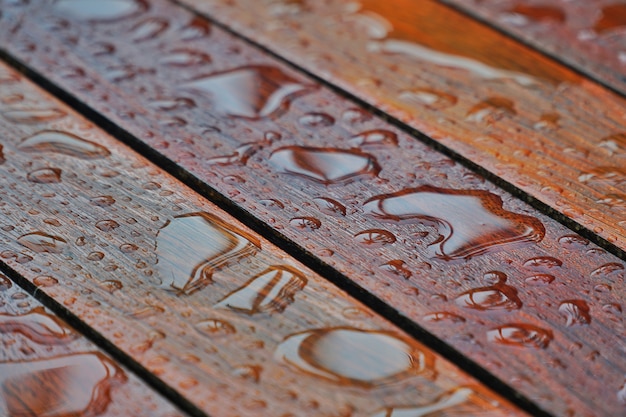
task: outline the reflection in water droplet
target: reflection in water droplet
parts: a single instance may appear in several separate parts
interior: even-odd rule
[[[500,284],[495,286],[476,288],[463,293],[457,297],[455,301],[457,305],[478,310],[513,310],[521,308],[522,304],[520,300],[517,296],[517,291],[512,287],[504,284]]]
[[[543,224],[536,218],[507,211],[502,208],[502,201],[500,197],[487,191],[477,190],[461,190],[445,189],[429,186],[424,186],[414,189],[407,189],[396,193],[377,196],[366,201],[363,208],[368,215],[381,220],[424,224],[436,227],[441,237],[431,244],[437,257],[446,260],[466,259],[518,243],[542,241],[545,231]]]
[[[313,330],[288,336],[278,347],[275,355],[276,359],[310,375],[327,379],[342,385],[354,385],[368,388],[407,377],[413,374],[421,374],[427,377],[434,377],[434,359],[428,351],[422,351],[389,333],[348,328],[330,328]]]
[[[456,96],[437,90],[429,88],[420,88],[418,89],[407,90],[399,93],[399,98],[404,101],[411,104],[423,105],[429,108],[440,110],[450,107],[456,104],[458,100]]]
[[[299,124],[305,127],[312,128],[317,128],[330,126],[334,124],[334,118],[327,114],[323,113],[307,113],[298,119]]]
[[[233,325],[226,321],[217,319],[206,319],[195,324],[197,330],[206,335],[210,337],[215,337],[224,336],[236,333],[236,329]]]
[[[556,268],[560,268],[562,265],[562,261],[552,257],[544,256],[542,257],[535,257],[528,260],[524,262],[523,267],[527,269],[539,271],[550,272]]]
[[[297,217],[290,220],[290,224],[291,226],[301,230],[315,230],[321,228],[321,221],[315,218],[311,217]]]
[[[313,200],[316,205],[321,212],[333,216],[345,216],[346,212],[346,207],[341,203],[331,198],[323,197],[318,197]]]
[[[49,253],[61,253],[64,249],[67,242],[60,237],[51,235],[41,232],[33,232],[21,236],[17,240],[20,244],[30,249],[35,252],[42,253],[46,252]]]
[[[590,273],[591,278],[595,278],[606,277],[614,273],[624,271],[625,268],[623,264],[614,262],[608,263],[597,268]]]
[[[490,97],[473,106],[466,114],[466,120],[476,122],[482,122],[491,123],[502,118],[505,114],[514,115],[516,114],[513,101],[507,98],[494,96],[495,97]]]
[[[626,27],[626,4],[619,3],[608,5],[602,8],[601,17],[594,25],[594,31],[601,34],[612,31],[614,29]]]
[[[54,8],[62,15],[82,20],[105,21],[111,21],[129,17],[147,9],[147,4],[142,0],[109,0],[105,1],[99,0],[59,0],[54,3]]]
[[[362,244],[372,247],[379,247],[390,244],[394,243],[396,241],[396,237],[392,233],[385,230],[379,229],[371,229],[360,232],[354,236],[356,241]]]
[[[15,109],[2,112],[3,117],[9,121],[15,123],[28,124],[49,122],[60,118],[65,117],[66,113],[56,108],[36,108],[32,109]]]
[[[110,390],[126,382],[127,378],[122,370],[111,360],[98,352],[92,352],[32,361],[0,363],[0,396],[4,401],[6,411],[12,416],[53,416],[98,415],[104,412],[111,401]],[[47,382],[43,390],[43,380]]]
[[[510,324],[497,327],[487,332],[487,337],[488,341],[506,345],[523,347],[546,348],[552,339],[552,332],[529,324]]]
[[[46,313],[43,307],[38,307],[23,315],[0,314],[0,333],[5,333],[16,332],[22,334],[37,343],[50,345],[55,344],[65,344],[70,342],[75,339],[76,334],[63,322],[55,316]]]
[[[38,133],[22,141],[18,147],[19,150],[26,152],[48,152],[59,153],[75,157],[86,159],[93,159],[106,157],[111,154],[107,149],[100,145],[83,139],[69,133],[57,131],[47,130]]]
[[[458,323],[465,322],[465,318],[454,313],[443,311],[439,312],[436,312],[428,314],[423,317],[424,321],[431,322],[440,322],[444,321],[447,322]]]
[[[412,274],[410,270],[406,267],[406,263],[402,260],[396,259],[397,260],[392,260],[380,266],[381,269],[385,271],[404,278],[405,279],[409,279]]]
[[[393,132],[382,129],[376,129],[363,132],[351,138],[348,142],[351,147],[367,147],[390,146],[397,146],[398,142],[397,135]]]
[[[159,231],[156,241],[156,250],[158,261],[156,267],[161,283],[159,287],[185,294],[189,294],[204,287],[212,282],[212,276],[215,271],[237,262],[242,258],[254,255],[260,248],[260,242],[253,236],[237,229],[209,213],[199,212],[178,216],[164,225]]]
[[[251,315],[259,313],[267,313],[282,312],[290,304],[294,302],[295,293],[303,289],[307,283],[307,279],[298,271],[290,267],[284,266],[273,266],[253,278],[241,287],[228,295],[214,306],[217,308],[229,308],[235,311]]]
[[[345,182],[359,176],[366,175],[377,175],[380,169],[374,157],[369,154],[354,150],[344,150],[333,148],[316,148],[296,146],[290,146],[277,149],[271,155],[269,161],[279,172],[294,175],[325,184]]]
[[[204,76],[186,83],[183,88],[207,94],[212,98],[214,109],[218,112],[225,115],[254,119],[277,116],[288,108],[290,100],[309,91],[313,87],[302,84],[297,80],[289,76],[277,68],[268,66],[245,66]]]
[[[570,300],[562,302],[559,306],[559,312],[567,318],[566,326],[571,326],[576,324],[585,325],[590,323],[591,318],[589,312],[589,307],[585,301],[581,300]]]
[[[61,183],[61,175],[62,171],[57,168],[43,168],[31,172],[27,174],[27,179],[34,183],[48,184],[57,183]]]
[[[149,18],[140,22],[133,27],[130,32],[130,36],[132,41],[137,42],[154,39],[163,33],[169,27],[169,23],[165,20],[157,18]]]

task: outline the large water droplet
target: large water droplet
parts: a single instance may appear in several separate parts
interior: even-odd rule
[[[354,385],[368,388],[378,385],[399,380],[412,374],[434,375],[434,359],[428,351],[422,351],[389,333],[374,331],[367,331],[351,328],[333,328],[329,329],[318,329],[292,335],[279,345],[275,355],[276,359],[311,375],[323,378],[342,385]]]
[[[545,256],[535,257],[527,260],[523,263],[524,268],[537,271],[544,272],[550,272],[557,268],[560,268],[562,265],[562,261],[553,257]]]
[[[236,333],[236,329],[233,325],[226,321],[218,319],[206,319],[195,324],[197,330],[206,335],[210,337],[215,337],[224,336]]]
[[[615,262],[611,262],[603,265],[597,268],[591,272],[590,277],[593,278],[603,278],[607,277],[612,274],[624,271],[625,268],[623,264]]]
[[[27,174],[27,179],[34,183],[48,184],[57,183],[61,183],[61,175],[62,171],[57,168],[42,168],[31,172]]]
[[[0,412],[5,411],[12,416],[50,416],[99,415],[105,411],[111,400],[110,390],[126,382],[127,378],[122,370],[111,360],[97,352],[56,357],[42,360],[0,363],[0,396],[4,399],[0,403]],[[43,390],[42,381],[47,381]]]
[[[571,326],[576,324],[583,325],[589,324],[591,320],[589,312],[589,307],[585,301],[581,300],[569,300],[562,302],[559,306],[559,312],[567,318],[566,326]]]
[[[53,4],[59,14],[81,20],[104,21],[111,21],[129,17],[144,11],[148,8],[147,4],[142,0],[109,0],[105,1],[99,0],[59,0]]]
[[[545,233],[544,225],[536,218],[507,211],[502,208],[502,201],[500,197],[487,191],[477,190],[461,190],[445,189],[429,186],[423,186],[418,188],[405,190],[391,194],[376,196],[365,202],[364,209],[367,214],[381,220],[424,224],[436,227],[441,237],[431,244],[436,256],[446,260],[465,259],[509,246],[516,243],[535,242],[541,241]]]
[[[287,266],[273,266],[250,280],[244,285],[235,291],[231,293],[214,306],[218,308],[228,308],[232,310],[250,315],[258,313],[265,313],[282,312],[289,304],[293,303],[295,294],[306,286],[307,280],[299,271]]]
[[[382,129],[376,129],[363,132],[351,138],[348,142],[352,147],[367,147],[390,146],[397,146],[398,142],[397,135],[393,132]]]
[[[269,161],[279,172],[294,175],[325,184],[345,182],[359,176],[368,175],[377,175],[380,169],[374,157],[369,154],[354,150],[344,150],[333,148],[317,148],[297,146],[290,146],[277,149],[271,155]]]
[[[17,240],[20,244],[30,249],[35,252],[42,253],[61,253],[64,249],[67,242],[60,237],[37,231],[20,236]]]
[[[463,293],[456,298],[456,304],[463,307],[479,310],[513,310],[521,308],[522,303],[517,296],[517,291],[512,287],[504,284],[500,284],[495,286],[483,287],[470,290]]]
[[[396,237],[390,232],[385,230],[379,229],[370,229],[358,233],[354,236],[356,241],[362,244],[372,247],[379,247],[390,244],[394,243],[396,241]]]
[[[83,139],[69,133],[57,131],[45,130],[25,139],[19,144],[18,149],[25,152],[48,152],[59,153],[75,157],[86,159],[93,159],[106,157],[111,154],[106,148],[98,144]]]
[[[202,288],[211,283],[213,272],[245,257],[254,255],[260,248],[260,243],[253,235],[240,231],[218,218],[208,213],[199,212],[178,216],[164,225],[159,231],[156,241],[156,250],[158,261],[156,267],[161,283],[159,287],[185,294],[189,294]]]
[[[214,73],[191,81],[185,84],[183,88],[207,94],[212,98],[214,109],[218,112],[225,115],[255,119],[276,116],[288,108],[290,100],[309,91],[313,87],[301,83],[275,67],[258,65],[241,67],[230,70]]]
[[[28,124],[49,122],[66,116],[66,113],[56,108],[34,108],[32,109],[13,109],[2,112],[3,117],[9,121],[15,123]]]
[[[506,345],[523,347],[546,348],[552,339],[552,332],[530,324],[509,324],[498,327],[487,332],[487,337],[488,341]]]
[[[44,344],[65,344],[70,342],[75,339],[76,335],[66,324],[53,315],[48,314],[43,307],[38,307],[23,315],[0,314],[0,333],[5,333],[16,332],[22,334],[37,343]]]

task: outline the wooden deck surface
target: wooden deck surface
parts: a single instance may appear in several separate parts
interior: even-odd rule
[[[31,356],[3,356],[0,368],[17,369],[23,362],[105,351],[113,357],[92,353],[123,375],[94,415],[124,415],[124,408],[140,415],[178,415],[170,402],[191,415],[427,416],[436,413],[475,415],[617,416],[626,413],[626,330],[624,326],[625,260],[624,99],[563,65],[439,3],[407,1],[315,4],[296,1],[182,2],[238,32],[230,33],[204,16],[166,0],[117,0],[104,9],[95,1],[61,0],[32,4],[10,2],[0,8],[0,48],[7,63],[0,66],[0,230],[0,259],[7,289],[33,291],[35,298],[16,310],[13,302],[0,302],[1,318],[43,311],[38,302],[69,319],[91,342],[77,337],[67,350],[35,349]],[[0,331],[4,346],[38,343],[26,329],[8,319]],[[16,403],[4,384],[0,408],[20,410],[26,402]],[[271,53],[238,36],[261,42]],[[144,399],[126,406],[130,395]]]

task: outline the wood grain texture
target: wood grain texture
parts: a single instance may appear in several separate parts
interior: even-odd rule
[[[280,0],[250,1],[181,0],[186,4],[212,16],[222,23],[269,48],[274,52],[390,114],[479,165],[625,250],[626,244],[624,162],[626,155],[624,110],[626,101],[538,53],[435,1],[421,1],[418,6],[411,0],[345,2],[339,1],[312,2]]]
[[[492,25],[519,38],[535,47],[552,55],[614,88],[626,95],[626,7],[623,2],[612,0],[596,0],[577,2],[570,2],[561,0],[519,1],[472,0],[468,1],[450,0],[442,0],[482,19]]]
[[[464,168],[360,108],[184,10],[156,0],[147,11],[120,19],[91,22],[62,14],[47,3],[6,13],[4,18],[21,24],[7,28],[2,37],[4,47],[88,104],[294,242],[439,337],[556,415],[616,415],[624,410],[620,399],[624,370],[623,263]],[[45,47],[38,47],[38,39],[47,39]]]
[[[0,258],[175,390],[210,415],[300,416],[382,416],[436,410],[493,416],[524,416],[471,378],[291,258],[150,163],[2,65],[0,105],[3,159],[0,169],[1,214]]]
[[[0,272],[0,416],[60,416],[89,415],[106,417],[123,416],[152,416],[167,417],[184,416],[171,404],[149,388],[133,374],[117,363],[62,320],[48,311],[36,300],[16,285]],[[56,286],[54,277],[38,276],[37,283],[43,287]]]

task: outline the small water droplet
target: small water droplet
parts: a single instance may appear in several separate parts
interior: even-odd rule
[[[296,146],[290,146],[276,149],[271,155],[269,161],[279,172],[294,175],[325,184],[341,183],[363,175],[377,175],[381,169],[372,155],[355,150],[344,150],[333,148],[316,148]]]
[[[1,273],[0,274],[0,292],[6,291],[12,287],[13,286],[12,282],[8,277]]]
[[[93,204],[100,207],[107,207],[112,205],[116,202],[114,198],[112,196],[108,195],[102,195],[104,196],[99,196],[91,198],[90,201]]]
[[[407,267],[405,262],[401,260],[397,259],[396,260],[392,260],[386,263],[381,265],[380,268],[385,271],[404,278],[405,279],[409,279],[412,275],[411,271]]]
[[[541,272],[551,272],[556,268],[560,268],[562,265],[562,261],[553,257],[545,256],[535,257],[527,260],[523,263],[524,268]]]
[[[525,282],[530,285],[537,286],[545,285],[549,284],[553,282],[555,278],[553,275],[547,274],[536,274],[525,279]]]
[[[162,33],[166,31],[170,24],[165,20],[157,18],[148,18],[134,25],[130,32],[130,37],[133,42],[140,42],[154,39],[161,35]]]
[[[134,244],[130,243],[125,243],[120,245],[120,251],[124,253],[130,253],[136,251],[138,248],[138,246]]]
[[[235,327],[230,323],[226,321],[218,319],[207,319],[199,322],[195,324],[196,329],[202,333],[210,337],[218,337],[230,335],[236,333]]]
[[[620,316],[622,312],[622,308],[620,304],[616,303],[608,303],[602,306],[603,313],[604,312],[618,317]]]
[[[250,157],[259,149],[258,145],[251,143],[245,144],[238,147],[233,154],[221,156],[214,157],[207,159],[207,163],[211,165],[220,165],[224,166],[238,164],[245,165]]]
[[[234,375],[252,382],[258,383],[260,379],[261,374],[263,367],[256,365],[243,365],[235,368],[233,372]]]
[[[214,306],[217,308],[228,308],[235,311],[250,315],[261,313],[267,313],[282,312],[289,305],[294,302],[294,297],[297,292],[302,290],[307,285],[307,279],[298,271],[290,267],[284,265],[280,266],[273,266],[253,278],[241,287],[228,295]]]
[[[331,198],[325,197],[318,197],[313,200],[316,205],[321,212],[333,216],[346,216],[346,208],[343,204],[338,201]]]
[[[9,121],[15,123],[27,124],[44,123],[59,119],[65,117],[67,113],[55,108],[33,108],[29,109],[13,109],[2,112],[3,117]]]
[[[105,290],[110,293],[113,293],[123,288],[123,284],[120,281],[116,280],[106,280],[99,283],[99,286]]]
[[[101,252],[99,252],[95,251],[97,252],[92,252],[88,254],[87,259],[91,261],[99,261],[103,259],[105,255]]]
[[[182,28],[181,33],[181,40],[190,40],[204,37],[209,36],[211,30],[211,26],[209,21],[205,19],[198,17],[194,17],[189,24]]]
[[[278,200],[274,199],[262,199],[264,200],[259,200],[259,203],[266,207],[271,208],[282,209],[284,208],[284,204]]]
[[[423,317],[424,321],[431,322],[443,322],[441,321],[448,322],[457,323],[466,322],[465,318],[454,313],[443,311],[439,311],[441,312],[436,312],[428,314]]]
[[[61,183],[61,169],[55,168],[42,168],[31,172],[27,174],[27,178],[30,182],[44,184]]]
[[[595,279],[600,278],[604,278],[609,276],[612,274],[624,271],[625,268],[623,264],[615,262],[611,262],[603,265],[597,268],[591,272],[590,277]]]
[[[385,230],[379,229],[370,229],[358,233],[354,236],[356,241],[362,244],[372,247],[379,247],[390,244],[396,242],[396,237],[390,232]]]
[[[578,235],[566,235],[559,238],[559,244],[564,248],[572,250],[579,250],[583,248],[589,244],[588,240]]]
[[[120,225],[116,221],[109,219],[106,220],[98,221],[95,225],[99,230],[107,232],[111,231],[119,227]]]
[[[505,115],[515,115],[517,114],[515,110],[513,101],[507,98],[494,96],[486,99],[471,108],[466,115],[466,120],[476,122],[484,122],[488,124],[501,119]]]
[[[67,242],[63,238],[41,232],[33,232],[20,236],[17,240],[20,244],[37,253],[61,253],[65,248]]]
[[[372,119],[372,114],[362,109],[356,108],[346,109],[342,115],[342,120],[350,124],[362,123],[368,121]]]
[[[291,226],[301,230],[315,230],[321,228],[321,221],[315,218],[311,217],[295,217],[290,220],[290,224]]]
[[[561,117],[558,113],[546,113],[541,115],[540,119],[534,126],[535,129],[542,130],[557,129],[559,126],[559,121]]]
[[[487,337],[488,341],[506,345],[523,347],[546,348],[552,339],[552,332],[529,324],[509,324],[498,327],[487,332]]]
[[[69,133],[50,130],[45,130],[23,140],[18,147],[19,150],[26,152],[47,152],[58,153],[85,159],[93,159],[106,157],[111,154],[107,149],[100,145],[83,139]]]
[[[398,95],[400,99],[408,103],[422,105],[432,109],[441,110],[455,105],[458,100],[456,96],[431,88],[420,88],[403,91]]]
[[[59,0],[54,3],[54,7],[60,15],[81,20],[100,21],[112,21],[129,17],[144,11],[148,8],[146,3],[142,0],[107,0],[105,3],[100,0]]]
[[[335,121],[334,118],[327,114],[323,113],[315,112],[311,112],[313,113],[308,113],[302,116],[298,119],[299,125],[309,128],[316,128],[327,127],[333,125]]]
[[[567,321],[566,324],[568,327],[576,324],[583,325],[589,324],[591,319],[589,312],[589,307],[585,301],[581,300],[568,300],[561,303],[558,310],[561,314],[565,316]]]
[[[58,284],[58,280],[56,278],[49,276],[38,276],[34,278],[33,283],[38,287],[51,287]]]
[[[312,376],[323,378],[342,385],[362,386],[366,388],[391,382],[417,374],[429,377],[434,375],[434,359],[428,351],[423,351],[387,332],[367,331],[351,328],[329,328],[312,330],[292,335],[286,338],[278,347],[275,355],[276,359]]]
[[[351,138],[348,142],[351,147],[367,147],[390,146],[397,146],[398,142],[397,135],[393,132],[382,129],[376,129],[363,132]]]
[[[174,67],[181,67],[196,66],[211,63],[211,57],[207,54],[203,52],[184,48],[173,50],[163,56],[159,61],[161,64]]]

